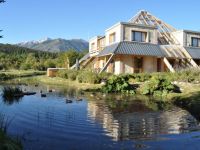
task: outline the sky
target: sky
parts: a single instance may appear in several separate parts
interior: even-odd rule
[[[103,35],[106,29],[110,27],[116,23],[121,21],[126,22],[136,14],[139,10],[146,10],[171,25],[178,29],[188,29],[198,31],[200,31],[200,0],[130,0],[6,0],[6,3],[0,4],[0,29],[4,30],[0,34],[3,34],[4,38],[0,39],[0,43],[12,43],[10,44],[33,40],[39,40],[48,37],[53,38],[76,39],[83,39],[88,40],[92,37],[98,35]]]

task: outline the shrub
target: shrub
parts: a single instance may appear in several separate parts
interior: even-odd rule
[[[64,78],[64,79],[68,79],[67,71],[65,70],[59,70],[57,74],[57,77]]]
[[[111,73],[103,72],[98,75],[101,81],[104,80],[108,80],[109,77],[113,75]]]
[[[147,73],[139,73],[141,74],[136,74],[130,75],[130,79],[133,79],[137,82],[144,82],[150,79],[151,78],[151,74]]]
[[[166,96],[169,92],[173,92],[175,90],[175,86],[172,84],[170,80],[161,76],[153,76],[151,79],[143,84],[140,89],[141,94],[146,95],[162,96]]]
[[[79,71],[79,73],[77,77],[78,82],[82,83],[86,83],[95,84],[100,83],[100,79],[98,75],[98,74],[88,70],[81,70],[83,71]]]
[[[103,87],[102,86],[102,91],[108,93],[113,93],[111,92],[120,93],[124,93],[135,94],[135,90],[134,89],[129,83],[129,77],[127,76],[118,76],[112,75],[114,76],[111,76]]]
[[[72,81],[76,80],[78,73],[78,71],[74,70],[68,70],[67,73],[68,79],[72,80]]]
[[[4,73],[0,73],[0,80],[6,80],[14,78],[14,76],[13,75],[9,75]]]
[[[74,70],[62,70],[58,71],[58,72],[57,76],[62,78],[69,79],[73,81],[76,80],[78,73],[78,71]]]

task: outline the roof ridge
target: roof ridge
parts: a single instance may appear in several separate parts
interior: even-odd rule
[[[132,41],[124,41],[122,42],[129,43],[133,43],[147,45],[152,45],[161,46],[158,44],[150,43],[146,42],[142,42]]]
[[[120,46],[121,46],[122,42],[119,42],[116,48],[113,53],[114,55],[115,53]]]

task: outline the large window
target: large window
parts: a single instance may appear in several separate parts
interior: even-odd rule
[[[142,42],[146,42],[146,37],[147,33],[146,32],[132,31],[132,41]]]
[[[192,37],[192,46],[195,47],[200,47],[200,38],[196,38]]]
[[[115,42],[116,40],[116,33],[113,33],[109,35],[109,42],[110,44]]]

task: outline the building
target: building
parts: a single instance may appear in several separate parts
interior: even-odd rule
[[[177,70],[186,68],[191,67],[199,68],[200,62],[200,32],[193,31],[187,30],[178,30],[154,16],[146,11],[140,11],[136,16],[132,18],[127,22],[120,22],[107,29],[104,36],[97,36],[90,39],[89,44],[89,53],[82,58],[79,62],[80,64],[80,68],[91,68],[95,71],[99,73],[104,71],[116,74],[126,73],[159,72],[169,71],[174,72]]]

